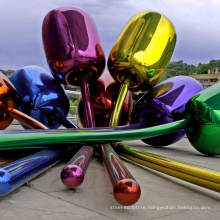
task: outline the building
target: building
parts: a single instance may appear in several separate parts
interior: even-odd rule
[[[203,88],[207,88],[211,86],[217,82],[220,78],[220,67],[216,67],[212,73],[210,70],[208,70],[208,74],[202,74],[188,75],[191,77],[195,79],[199,82],[200,82],[203,87]]]

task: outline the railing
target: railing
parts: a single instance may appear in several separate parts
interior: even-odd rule
[[[79,107],[75,106],[70,106],[70,110],[71,108],[76,110],[74,110],[74,114],[68,114],[68,115],[67,119],[71,121],[77,125],[78,125],[78,121],[79,123],[78,118],[78,113],[77,108]]]
[[[71,121],[75,124],[79,126],[78,113],[77,108],[79,107],[75,106],[70,106],[70,108],[69,112],[71,111],[71,109],[76,109],[72,112],[74,112],[74,114],[70,114],[70,112],[68,115],[67,119]],[[81,92],[77,91],[65,90],[69,97],[69,98],[72,97],[77,98],[79,101],[79,98],[81,94]]]

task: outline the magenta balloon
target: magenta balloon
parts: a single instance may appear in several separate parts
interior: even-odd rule
[[[43,44],[48,64],[55,78],[59,79],[62,84],[66,84],[72,86],[80,86],[82,74],[86,74],[88,84],[89,83],[97,79],[103,72],[105,65],[105,58],[100,38],[95,24],[92,18],[83,10],[75,7],[61,7],[63,8],[58,8],[51,11],[45,16],[42,29]]]

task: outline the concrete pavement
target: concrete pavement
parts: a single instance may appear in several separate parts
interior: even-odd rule
[[[219,219],[220,213],[220,194],[194,185],[147,168],[124,161],[127,167],[141,186],[142,194],[140,200],[133,206],[126,209],[118,204],[113,197],[111,184],[100,158],[96,156],[93,159],[89,167],[83,184],[78,189],[67,189],[62,183],[60,179],[60,172],[68,161],[63,161],[34,179],[27,184],[19,188],[7,196],[0,198],[0,219],[29,219],[33,220],[38,219],[110,219],[157,219],[161,220],[184,219]],[[214,158],[205,156],[199,153],[191,146],[186,138],[185,138],[177,143],[168,147],[160,148],[156,148],[148,146],[140,141],[125,142],[125,143],[143,150],[168,157],[178,160],[213,169],[220,170],[219,156]],[[13,125],[8,129],[22,129],[17,125]]]

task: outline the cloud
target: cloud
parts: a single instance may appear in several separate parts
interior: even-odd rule
[[[26,65],[38,65],[47,68],[41,37],[41,27],[44,16],[51,10],[57,7],[64,6],[76,6],[82,8],[92,16],[96,23],[102,40],[106,56],[107,57],[118,35],[128,20],[135,14],[140,11],[147,10],[152,10],[157,11],[167,16],[173,23],[177,32],[177,44],[173,55],[172,60],[183,60],[190,64],[195,64],[207,62],[212,59],[220,59],[219,53],[220,49],[220,42],[219,38],[220,32],[219,28],[220,14],[220,2],[216,0],[193,0],[195,1],[187,0],[178,1],[174,0],[168,0],[164,1],[158,0],[151,1],[147,0],[114,0],[110,1],[104,0],[47,0],[34,0],[30,1],[26,0],[10,0],[5,1],[1,1],[0,26],[0,68],[7,69],[17,69]]]

